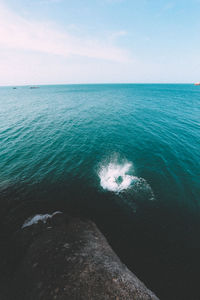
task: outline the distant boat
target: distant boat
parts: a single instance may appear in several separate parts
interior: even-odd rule
[[[198,82],[193,85],[197,86],[200,85],[200,82]]]
[[[30,89],[34,89],[39,88],[38,86],[31,86]]]
[[[15,87],[13,87],[13,89],[18,89]]]

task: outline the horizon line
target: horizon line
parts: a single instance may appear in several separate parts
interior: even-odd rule
[[[18,84],[14,85],[10,84],[6,85],[0,85],[0,87],[30,87],[43,86],[47,86],[64,85],[128,85],[128,84],[132,85],[137,84],[164,84],[195,84],[195,82],[124,82],[114,82],[106,83],[102,82],[99,82],[95,83],[50,83],[32,84]]]

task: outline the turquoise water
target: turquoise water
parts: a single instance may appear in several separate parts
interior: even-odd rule
[[[118,85],[73,85],[41,86],[37,89],[4,87],[0,88],[0,195],[2,206],[2,213],[7,222],[21,222],[25,215],[31,212],[41,210],[46,212],[54,208],[77,211],[95,220],[121,258],[151,288],[163,299],[168,299],[172,292],[176,295],[174,299],[186,299],[192,293],[194,299],[198,299],[198,292],[195,286],[198,269],[199,246],[200,170],[200,88],[192,85],[178,84],[120,84]],[[178,284],[176,277],[180,277]]]

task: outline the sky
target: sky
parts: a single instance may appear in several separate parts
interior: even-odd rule
[[[0,85],[54,84],[89,83],[189,83],[200,81],[200,0],[137,0],[22,0],[0,0]]]

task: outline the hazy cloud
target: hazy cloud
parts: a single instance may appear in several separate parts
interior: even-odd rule
[[[59,29],[54,29],[56,28],[55,24],[43,22],[31,21],[24,18],[11,11],[0,3],[0,43],[1,47],[19,50],[34,51],[67,57],[74,56],[81,56],[91,58],[115,61],[120,62],[126,62],[130,60],[130,54],[125,50],[112,44],[112,39],[108,43],[108,40],[104,41],[93,38],[80,38]]]

